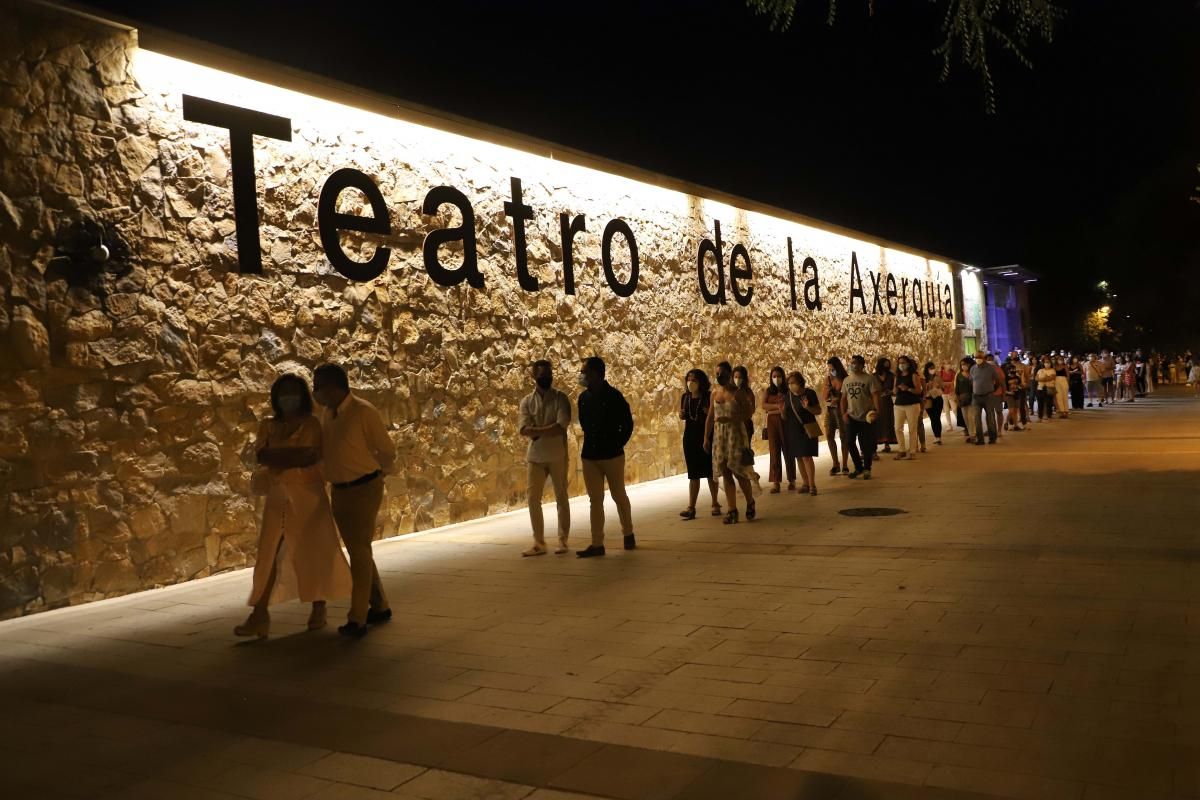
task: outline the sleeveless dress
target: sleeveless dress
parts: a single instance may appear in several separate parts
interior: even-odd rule
[[[742,452],[751,445],[743,422],[735,420],[724,422],[719,421],[720,417],[734,417],[734,403],[730,401],[713,401],[713,412],[715,416],[712,443],[712,459],[714,475],[721,475],[726,467],[736,476],[742,476],[757,484],[759,476],[752,465],[742,465]]]
[[[294,599],[309,602],[350,597],[351,579],[348,562],[342,550],[320,464],[302,468],[268,470],[267,490],[249,605],[254,605],[260,598],[269,579],[272,565],[277,569],[276,580],[269,600],[271,604]],[[264,447],[315,447],[320,452],[322,437],[321,424],[315,416],[309,416],[293,431],[288,432],[280,422],[268,419],[261,426],[255,446],[256,452]]]
[[[889,445],[897,443],[896,429],[894,415],[894,406],[892,394],[895,381],[895,374],[890,371],[875,374],[881,385],[881,392],[879,402],[879,412],[876,422],[876,443],[882,445]]]
[[[684,418],[683,449],[689,479],[711,479],[713,475],[713,460],[704,448],[705,430],[710,396],[706,393],[696,400],[692,398],[690,392],[684,392],[681,398],[681,412]]]

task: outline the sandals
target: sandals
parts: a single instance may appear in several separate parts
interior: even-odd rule
[[[809,492],[810,496],[815,496],[819,493],[818,492],[817,488],[815,486],[811,486]]]
[[[805,484],[800,486],[799,490],[798,490],[801,495],[809,493],[811,487],[809,485]]]
[[[770,490],[770,494],[777,494],[781,492],[780,484],[776,483],[775,482]]]
[[[726,514],[722,523],[728,525],[733,524],[737,524],[739,515],[738,510],[735,508]]]
[[[747,503],[746,512],[746,519],[749,521],[753,521],[756,516],[756,507],[755,502],[751,501]]]
[[[696,518],[696,512],[694,507],[690,507],[678,513],[680,517],[685,520],[691,520]]]
[[[722,516],[722,510],[720,505],[713,505],[711,512],[711,516],[716,517]]]

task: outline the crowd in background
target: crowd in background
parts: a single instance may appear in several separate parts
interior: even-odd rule
[[[818,495],[815,460],[823,437],[832,459],[830,477],[869,480],[883,453],[898,461],[913,461],[957,427],[975,445],[995,444],[1008,431],[1019,432],[1087,409],[1129,403],[1153,393],[1156,385],[1189,383],[1200,398],[1200,362],[1190,352],[1172,358],[1134,353],[1011,352],[1003,359],[981,351],[955,365],[919,362],[908,354],[878,358],[871,369],[862,355],[828,358],[825,373],[812,382],[799,371],[772,367],[764,391],[756,393],[746,366],[717,363],[713,379],[700,367],[687,370],[678,409],[689,485],[688,505],[679,516],[692,521],[702,488],[706,485],[713,516],[730,525],[740,522],[739,492],[747,521],[757,519],[756,497],[762,493],[753,442],[767,442],[769,491]],[[297,375],[280,376],[270,391],[271,416],[262,421],[255,446],[257,464],[250,489],[266,499],[246,621],[234,630],[238,636],[267,637],[270,625],[269,605],[292,598],[313,604],[307,627],[314,631],[326,626],[326,600],[349,596],[352,602],[339,633],[356,638],[393,617],[370,548],[386,476],[397,455],[378,409],[353,392],[344,368],[327,363],[314,371],[312,388]],[[625,447],[633,434],[634,418],[622,392],[607,382],[605,361],[593,356],[580,364],[577,412],[584,439],[580,456],[590,507],[591,542],[575,555],[586,559],[605,555],[605,493],[616,503],[625,551],[637,548],[625,478]],[[528,505],[534,542],[522,556],[547,554],[541,501],[547,480],[552,483],[558,504],[556,554],[566,554],[570,523],[567,435],[573,418],[570,398],[554,386],[551,362],[540,360],[531,365],[532,391],[520,402],[518,430],[527,441]]]

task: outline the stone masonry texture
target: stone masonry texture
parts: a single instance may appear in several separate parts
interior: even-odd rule
[[[516,429],[516,404],[529,389],[528,366],[548,357],[573,400],[579,360],[597,353],[610,363],[610,379],[630,400],[636,423],[626,462],[631,483],[683,471],[677,406],[684,370],[725,360],[747,365],[757,389],[775,364],[818,378],[829,355],[903,353],[946,362],[957,348],[953,321],[873,312],[870,273],[949,284],[946,263],[574,165],[305,97],[270,111],[292,120],[292,141],[254,139],[264,272],[255,276],[238,272],[228,131],[182,119],[182,86],[164,69],[140,68],[136,34],[37,7],[6,3],[0,10],[0,550],[0,618],[94,600],[252,564],[258,508],[248,489],[253,442],[274,378],[332,361],[346,365],[354,386],[381,409],[399,450],[398,470],[387,478],[379,535],[395,535],[508,510],[525,504],[524,444]],[[317,231],[318,197],[327,177],[341,166],[362,170],[379,186],[389,210],[391,234],[381,238],[342,234],[347,255],[363,261],[381,244],[392,248],[387,270],[372,282],[350,282],[330,266]],[[472,201],[483,288],[437,286],[423,266],[425,234],[460,222],[449,205],[433,216],[421,212],[428,190],[453,185]],[[696,252],[719,220],[726,264],[735,243],[745,244],[754,271],[752,303],[705,304],[697,287]],[[604,225],[616,217],[630,224],[640,255],[640,279],[632,297],[618,297],[606,284],[599,254]],[[111,267],[86,276],[63,257],[62,232],[84,216],[104,226],[116,256]],[[516,281],[512,222],[503,209],[515,176],[536,216],[527,223],[529,266],[541,289],[527,292]],[[791,307],[786,238],[792,238],[798,293],[803,294],[802,260],[811,255],[820,269],[821,310]],[[586,214],[587,230],[574,238],[576,294],[564,292],[559,213]],[[849,311],[851,253],[861,268],[868,312]],[[370,208],[356,191],[346,191],[339,210],[369,217]],[[630,252],[619,234],[613,247],[615,273],[627,278]],[[580,493],[577,426],[571,436],[572,493]],[[448,267],[462,262],[462,246],[450,245],[439,256]],[[215,88],[208,99],[257,107]]]

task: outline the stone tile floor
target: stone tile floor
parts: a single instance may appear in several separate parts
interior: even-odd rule
[[[1144,403],[1090,411],[1005,436],[997,447],[968,448],[956,432],[916,463],[882,462],[871,484],[827,477],[828,457],[819,462],[820,496],[763,495],[759,521],[724,527],[717,519],[678,520],[686,485],[676,478],[632,489],[640,549],[583,562],[571,556],[520,559],[528,528],[522,512],[377,544],[377,557],[397,615],[357,643],[302,630],[307,610],[296,603],[276,608],[269,641],[241,643],[229,631],[245,615],[246,572],[0,624],[0,796],[7,798],[381,798],[566,800],[579,797],[640,798],[1171,798],[1200,796],[1200,607],[1195,500],[1200,473],[1200,403],[1169,390]],[[896,517],[850,519],[837,511],[863,505],[903,508]],[[575,502],[576,541],[582,547],[587,508]]]

